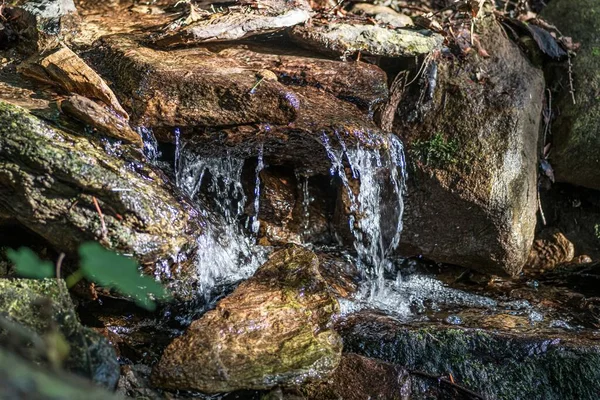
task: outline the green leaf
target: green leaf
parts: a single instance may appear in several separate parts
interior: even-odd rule
[[[16,251],[12,249],[7,249],[6,254],[9,259],[13,262],[17,274],[29,278],[42,279],[52,277],[54,274],[54,266],[52,262],[42,260],[30,249],[26,247],[21,247]]]
[[[153,300],[168,299],[170,296],[161,284],[156,282],[153,278],[140,274],[136,261],[130,258],[115,253],[106,249],[96,242],[86,242],[79,246],[80,262],[80,268],[86,278],[97,283],[102,286],[108,287],[116,290],[122,294],[132,297],[138,305],[149,310],[155,310],[155,304]]]

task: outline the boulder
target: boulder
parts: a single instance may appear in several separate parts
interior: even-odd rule
[[[331,374],[339,363],[341,355],[341,343],[338,334],[328,328],[332,317],[338,310],[338,303],[327,290],[327,284],[318,271],[319,261],[316,255],[300,247],[291,247],[277,252],[258,270],[254,276],[241,284],[232,294],[220,301],[214,309],[192,323],[184,335],[174,340],[167,348],[153,372],[153,383],[162,388],[178,390],[197,390],[209,393],[225,392],[243,389],[268,389],[280,384],[301,383],[310,380],[319,380]]]
[[[568,335],[561,331],[560,337],[507,332],[500,332],[425,324],[404,325],[393,318],[364,313],[350,316],[337,327],[344,340],[344,350],[368,357],[373,357],[400,366],[420,375],[432,377],[431,383],[437,383],[439,378],[452,374],[454,382],[489,400],[527,398],[554,400],[569,398],[594,399],[600,390],[600,371],[597,367],[600,357],[600,347],[597,342],[579,335]],[[425,385],[413,384],[411,399],[428,399]]]
[[[557,105],[560,113],[553,125],[552,152],[550,158],[556,180],[595,189],[600,189],[600,66],[600,6],[595,0],[553,0],[543,11],[543,18],[558,28],[563,35],[571,36],[575,42],[582,43],[577,56],[572,58],[572,77],[566,67],[560,71],[563,90]],[[570,93],[569,78],[573,78],[574,94]]]
[[[45,361],[46,368],[54,367],[49,361],[62,362],[65,369],[113,390],[119,378],[120,370],[115,351],[106,339],[94,331],[81,325],[64,282],[52,279],[40,280],[16,279],[0,279],[0,313],[9,320],[31,331],[31,336],[44,341],[46,354],[35,354],[39,349],[35,347],[29,354],[31,361]],[[52,342],[52,335],[60,335],[60,341],[67,341],[69,349],[68,354],[64,360],[60,359],[60,354],[53,359],[51,352],[56,341]],[[1,342],[18,340],[14,332],[4,330],[0,337]],[[19,340],[27,340],[30,338],[24,337]]]
[[[227,126],[259,123],[274,124],[286,124],[296,119],[298,102],[294,94],[274,79],[270,79],[268,73],[261,75],[260,70],[253,70],[232,59],[219,57],[205,48],[195,48],[166,52],[144,47],[130,37],[116,35],[101,39],[90,58],[95,67],[111,81],[124,106],[132,110],[131,121],[134,126],[181,128],[197,126]]]
[[[406,95],[401,104],[393,129],[404,139],[409,165],[408,189],[405,201],[404,224],[399,251],[405,256],[420,255],[436,261],[469,267],[484,272],[518,274],[527,260],[535,229],[537,204],[537,147],[544,88],[543,73],[532,66],[516,45],[509,40],[493,17],[484,17],[475,26],[481,48],[487,51],[487,56],[472,51],[464,62],[441,58],[433,59],[426,69],[422,87],[412,95]]]
[[[52,127],[31,115],[22,108],[0,101],[0,214],[36,233],[58,250],[71,254],[76,254],[78,246],[85,241],[98,240],[106,247],[135,257],[141,262],[153,266],[158,262],[175,259],[176,255],[185,253],[198,230],[199,215],[195,208],[175,196],[164,176],[152,167],[139,161],[139,156],[124,149],[119,153],[107,153],[100,143],[88,137],[75,135]],[[185,282],[185,271],[178,278]]]

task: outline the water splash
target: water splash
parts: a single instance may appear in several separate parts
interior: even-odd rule
[[[158,143],[156,138],[153,133],[152,129],[144,127],[137,127],[136,131],[142,139],[143,143],[143,154],[150,162],[154,162],[162,155],[158,149]]]
[[[368,275],[377,279],[379,286],[383,285],[383,273],[392,267],[388,257],[398,245],[402,229],[402,216],[404,207],[403,194],[406,170],[402,142],[396,137],[390,134],[386,150],[375,151],[362,148],[358,145],[352,148],[348,147],[342,137],[336,132],[336,137],[339,147],[334,149],[328,135],[323,132],[322,143],[331,162],[330,173],[339,177],[347,197],[349,229],[354,238],[353,245],[357,255],[358,266]],[[383,226],[388,224],[390,209],[395,218],[394,230],[391,240],[385,236]],[[388,200],[390,189],[393,201]]]

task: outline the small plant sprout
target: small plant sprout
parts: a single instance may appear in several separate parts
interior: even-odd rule
[[[114,290],[133,299],[137,305],[151,311],[156,308],[155,300],[168,300],[171,296],[160,283],[156,282],[153,278],[140,274],[137,263],[134,259],[120,255],[106,249],[96,242],[87,242],[80,245],[79,249],[80,261],[80,268],[66,278],[66,283],[69,288],[84,278],[103,286]],[[50,278],[54,276],[55,270],[52,262],[41,260],[30,248],[22,247],[17,250],[8,249],[7,256],[13,263],[16,271],[21,276],[38,279]]]

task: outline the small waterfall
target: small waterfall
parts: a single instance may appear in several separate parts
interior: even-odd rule
[[[331,162],[330,173],[339,177],[347,195],[349,204],[348,224],[354,239],[354,247],[356,251],[358,265],[368,274],[382,284],[384,271],[391,267],[388,256],[398,246],[402,229],[403,195],[405,176],[405,162],[402,144],[397,137],[390,135],[386,151],[375,151],[362,148],[358,145],[351,148],[347,146],[340,134],[336,133],[336,139],[339,145],[337,149],[332,146],[329,136],[325,132],[322,136],[323,145]],[[394,207],[395,222],[394,232],[389,243],[385,243],[383,224],[387,224],[388,212],[384,216],[385,207]],[[384,192],[390,187],[394,199],[393,204],[383,198],[389,195]],[[346,164],[351,171],[347,175]]]
[[[242,171],[245,160],[233,157],[202,157],[187,148],[185,144],[176,139],[176,183],[183,192],[199,203],[204,217],[208,222],[196,242],[198,250],[195,261],[199,284],[198,290],[208,298],[221,286],[228,285],[250,277],[265,260],[270,249],[254,245],[254,238],[244,233],[240,227],[240,221],[244,215],[244,206],[247,199],[242,186]],[[256,168],[255,193],[257,198],[254,203],[253,228],[258,215],[260,188],[259,174],[263,167],[262,152]],[[218,213],[210,213],[199,195],[202,188],[208,193],[211,203]]]

